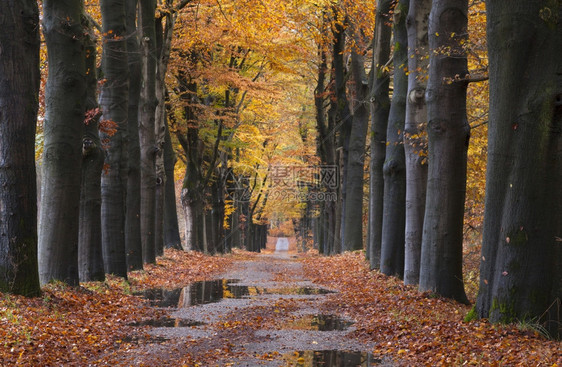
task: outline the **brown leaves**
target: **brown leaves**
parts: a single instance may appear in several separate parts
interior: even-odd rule
[[[309,257],[305,260],[308,276],[318,282],[337,289],[342,293],[332,296],[326,307],[342,311],[356,320],[357,335],[377,342],[373,352],[377,356],[391,357],[400,364],[426,366],[447,365],[495,365],[550,366],[562,363],[562,350],[560,342],[546,340],[534,332],[525,332],[514,326],[491,325],[484,320],[467,323],[462,320],[470,308],[446,299],[434,298],[431,294],[418,292],[415,288],[403,285],[401,281],[369,270],[361,253],[348,253],[343,255],[332,257]]]

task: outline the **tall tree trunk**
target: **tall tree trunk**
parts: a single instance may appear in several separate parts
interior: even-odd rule
[[[94,281],[103,281],[105,277],[102,246],[101,205],[101,177],[104,161],[104,154],[99,134],[99,121],[100,113],[97,98],[97,86],[98,82],[96,70],[96,38],[93,32],[93,25],[90,20],[86,20],[84,24],[88,24],[85,34],[84,46],[86,54],[86,115],[84,131],[82,142],[82,177],[80,207],[78,252],[79,278],[81,282]]]
[[[127,267],[129,271],[143,269],[141,226],[140,222],[141,214],[140,148],[139,135],[139,103],[141,87],[141,60],[139,40],[137,25],[137,16],[138,0],[126,0],[127,49],[129,78],[128,119],[127,129],[128,135],[128,174],[127,181],[126,226],[125,238]]]
[[[455,299],[460,302],[468,303],[463,284],[462,267],[463,220],[466,184],[466,171],[469,130],[466,114],[466,100],[467,82],[454,79],[468,75],[466,54],[463,48],[467,38],[467,22],[468,0],[434,0],[429,21],[430,65],[427,95],[428,121],[428,169],[427,200],[424,220],[420,274],[420,291],[432,291],[443,296]]]
[[[9,0],[0,2],[0,49],[2,53],[0,60],[0,104],[1,108],[0,119],[0,202],[0,292],[9,292],[29,296],[36,296],[40,294],[37,254],[37,207],[35,157],[34,152],[40,75],[39,70],[39,11],[35,0]]]
[[[78,263],[77,253],[78,249],[79,213],[83,127],[85,108],[85,60],[82,40],[84,30],[80,21],[83,9],[81,0],[58,1],[46,0],[43,3],[43,28],[48,51],[49,67],[49,74],[45,91],[46,109],[44,125],[44,151],[41,196],[42,204],[41,208],[38,253],[40,282],[44,284],[55,279],[74,285],[79,284]]]
[[[142,85],[139,115],[139,135],[141,151],[141,231],[143,258],[144,263],[155,263],[156,259],[155,240],[155,217],[156,183],[155,161],[157,150],[155,136],[155,110],[157,105],[156,92],[156,70],[157,64],[156,51],[155,12],[156,0],[140,0],[140,15],[142,32],[141,43],[143,61],[142,66]]]
[[[562,338],[561,314],[562,284],[562,195],[560,188],[562,181],[562,73],[562,4],[558,1],[515,1],[505,2],[492,0],[487,2],[488,36],[490,68],[490,111],[489,144],[484,227],[479,295],[476,306],[477,314],[494,322],[511,322],[519,320],[530,320],[541,324],[556,338]]]
[[[104,259],[105,272],[127,278],[127,268],[125,244],[125,228],[128,169],[128,155],[127,132],[129,80],[126,37],[125,0],[103,0],[100,2],[103,24],[104,42],[103,46],[102,67],[104,82],[101,87],[100,104],[102,111],[102,124],[113,124],[116,130],[114,134],[105,133],[101,136],[107,140],[106,156],[105,163],[106,169],[102,177],[101,185],[102,189],[102,244]]]
[[[389,74],[385,67],[389,61],[390,53],[391,28],[388,24],[390,20],[390,13],[392,6],[392,0],[378,0],[377,5],[374,38],[373,69],[372,90],[370,147],[371,151],[370,168],[369,221],[369,260],[371,269],[380,269],[383,211],[384,184],[383,169],[386,153],[386,133],[390,106],[389,91]]]
[[[364,58],[357,50],[353,50],[351,57],[351,66],[354,85],[354,111],[352,119],[352,125],[349,137],[348,154],[347,162],[345,211],[343,249],[346,250],[363,250],[363,184],[366,138],[369,120],[369,111],[367,107],[368,89],[368,84],[364,68]]]
[[[404,146],[406,161],[406,207],[404,280],[405,284],[418,284],[420,263],[427,181],[426,142],[424,135],[427,124],[427,112],[425,98],[429,61],[428,23],[432,0],[410,0],[408,15],[406,22],[408,38],[408,87],[404,133]]]
[[[406,67],[407,63],[407,43],[406,20],[408,10],[409,0],[400,0],[394,9],[394,78],[393,83],[394,87],[388,122],[386,149],[386,159],[383,167],[384,185],[383,221],[381,245],[381,262],[380,269],[384,274],[397,276],[402,278],[404,269],[405,205],[406,190],[405,159],[403,140],[407,87]]]
[[[181,241],[179,231],[176,200],[174,167],[176,162],[176,157],[173,148],[168,127],[166,123],[166,129],[164,151],[164,162],[166,174],[165,191],[164,216],[164,246],[167,248],[182,249]]]
[[[332,50],[332,59],[333,63],[332,67],[334,86],[334,104],[335,110],[334,112],[335,124],[338,128],[339,133],[338,138],[338,144],[340,149],[338,162],[341,174],[340,196],[341,200],[338,219],[338,244],[333,250],[338,253],[346,249],[343,242],[345,233],[345,217],[347,174],[347,162],[350,132],[352,124],[352,118],[347,97],[346,88],[346,70],[344,61],[345,41],[345,31],[347,20],[345,20],[343,25],[338,23],[334,28],[334,42]]]
[[[318,71],[317,85],[315,92],[315,100],[317,131],[317,149],[323,165],[322,171],[323,178],[320,183],[320,187],[326,198],[321,204],[323,209],[320,211],[319,224],[320,232],[318,238],[318,245],[320,253],[328,255],[333,252],[334,242],[337,236],[336,231],[336,201],[332,199],[337,189],[337,177],[335,163],[335,136],[334,132],[330,127],[330,122],[334,119],[329,119],[327,125],[324,105],[326,98],[326,90],[325,81],[327,69],[327,58],[326,51],[320,49],[320,58],[321,62]]]

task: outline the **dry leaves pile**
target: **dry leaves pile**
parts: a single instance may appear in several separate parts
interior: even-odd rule
[[[404,365],[448,366],[469,365],[504,366],[562,366],[562,343],[546,339],[527,325],[497,326],[481,320],[466,322],[462,321],[471,308],[452,301],[436,298],[426,293],[420,293],[415,288],[406,286],[399,280],[383,275],[378,272],[370,272],[362,254],[358,253],[348,253],[343,255],[328,257],[309,256],[305,259],[307,275],[316,282],[338,289],[342,293],[332,296],[325,306],[329,309],[336,309],[356,320],[357,335],[377,341],[374,352],[375,356],[387,356]]]
[[[0,293],[0,366],[20,365],[25,366],[82,366],[96,363],[97,357],[103,354],[119,348],[125,338],[130,338],[141,331],[128,325],[133,322],[158,316],[159,311],[149,307],[146,301],[131,294],[135,291],[148,288],[181,285],[208,277],[224,269],[232,260],[222,257],[213,257],[173,250],[166,250],[164,257],[158,258],[156,265],[148,265],[145,270],[131,273],[129,282],[110,276],[106,282],[97,282],[85,283],[79,288],[68,287],[61,283],[50,284],[43,288],[43,296],[36,298],[27,298]]]

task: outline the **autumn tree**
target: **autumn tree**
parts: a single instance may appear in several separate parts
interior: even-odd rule
[[[80,189],[82,152],[82,143],[85,109],[85,61],[83,43],[84,30],[81,21],[83,6],[80,0],[67,1],[63,4],[57,1],[45,0],[43,4],[43,30],[48,51],[49,73],[45,92],[46,106],[44,125],[44,145],[41,196],[41,210],[39,224],[39,270],[40,280],[43,285],[52,280],[60,280],[76,286],[79,282],[77,253],[78,245]]]
[[[126,209],[125,228],[125,246],[127,266],[128,270],[138,270],[143,268],[141,229],[141,208],[140,153],[139,128],[139,105],[141,86],[141,63],[139,30],[137,26],[138,0],[126,0],[127,55],[129,76],[128,103],[128,121],[127,128],[128,142],[127,147],[128,159]]]
[[[369,170],[370,181],[369,202],[369,236],[367,248],[369,252],[370,269],[380,268],[383,215],[384,182],[383,173],[383,168],[386,152],[386,133],[390,106],[389,89],[390,79],[388,66],[390,55],[390,46],[392,30],[390,16],[393,1],[387,0],[377,0],[374,36],[374,47],[372,67],[371,90],[372,100],[370,109],[371,115],[370,147],[371,151]]]
[[[128,151],[127,140],[129,77],[127,55],[126,5],[124,0],[114,1],[100,0],[101,7],[103,35],[103,46],[102,63],[103,81],[100,93],[100,105],[102,112],[102,122],[113,127],[112,131],[102,135],[106,141],[105,154],[105,171],[102,176],[102,241],[105,272],[123,277],[127,277],[127,269],[125,243],[126,202],[128,171]]]
[[[97,38],[94,33],[93,20],[85,14],[84,24],[86,25],[84,36],[86,79],[86,114],[84,122],[84,130],[82,140],[82,171],[78,252],[79,278],[81,282],[92,281],[104,281],[105,273],[102,246],[101,201],[101,177],[104,161],[104,153],[99,135],[99,125],[100,113],[97,90],[98,83],[97,72]]]
[[[35,157],[34,151],[40,76],[39,69],[39,13],[37,2],[33,1],[1,1],[0,6],[0,49],[2,53],[0,60],[0,109],[0,156],[2,161],[0,169],[0,253],[0,292],[10,292],[27,296],[35,296],[40,293],[37,263],[37,215]]]
[[[394,35],[394,51],[393,60],[394,68],[393,91],[387,127],[386,156],[383,167],[384,187],[384,194],[380,268],[381,272],[388,275],[394,275],[402,278],[404,265],[405,202],[406,192],[405,160],[403,140],[407,87],[407,40],[406,21],[408,10],[409,0],[398,2],[394,9],[393,31]]]
[[[156,93],[156,69],[157,65],[156,54],[156,41],[155,18],[156,0],[140,0],[139,5],[141,36],[142,72],[142,84],[139,117],[139,133],[141,152],[140,156],[141,178],[141,233],[143,257],[144,263],[154,263],[156,258],[155,241],[155,228],[156,182],[155,161],[157,150],[155,138],[155,113],[157,104]]]
[[[428,23],[432,0],[410,0],[409,8],[406,22],[408,42],[408,76],[408,91],[406,97],[406,104],[404,134],[405,166],[406,175],[405,238],[404,284],[419,284],[419,275],[426,193],[427,172],[425,128],[427,124],[427,111],[425,98],[429,63]]]
[[[423,231],[419,290],[429,291],[467,303],[462,277],[462,257],[463,223],[466,180],[466,167],[469,136],[469,128],[466,115],[466,93],[468,82],[467,58],[464,46],[467,38],[467,22],[468,2],[464,0],[434,0],[429,19],[429,40],[430,54],[429,77],[427,88],[428,130],[428,176],[426,206]]]
[[[479,295],[475,310],[480,318],[488,318],[493,322],[533,321],[540,324],[554,336],[560,338],[562,334],[560,307],[562,296],[562,249],[560,244],[562,231],[562,195],[560,189],[562,178],[561,134],[562,124],[562,73],[560,61],[562,57],[562,4],[558,1],[506,1],[487,1],[487,21],[490,67],[490,116],[488,170],[486,180],[486,198]]]

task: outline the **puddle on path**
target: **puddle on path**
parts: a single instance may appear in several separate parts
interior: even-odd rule
[[[370,367],[381,363],[381,360],[368,353],[360,352],[332,350],[312,351],[299,351],[283,356],[286,362],[285,367],[300,367]]]
[[[316,314],[318,315],[305,315],[289,322],[283,327],[287,329],[307,330],[322,331],[341,331],[345,330],[353,324],[353,322],[345,320],[335,315]]]
[[[234,284],[240,280],[234,279],[220,279],[216,280],[195,282],[185,287],[172,290],[160,289],[150,289],[136,294],[142,296],[151,301],[151,305],[158,307],[169,307],[180,308],[197,305],[218,302],[226,298],[235,299],[246,298],[259,295],[269,295],[273,294],[288,295],[318,295],[332,293],[332,291],[323,288],[309,287],[290,287],[270,288],[240,285]]]
[[[137,327],[141,326],[162,327],[194,327],[204,325],[205,323],[193,320],[188,319],[174,318],[164,317],[166,318],[152,319],[146,320],[144,321],[131,323],[130,326],[134,326]]]

